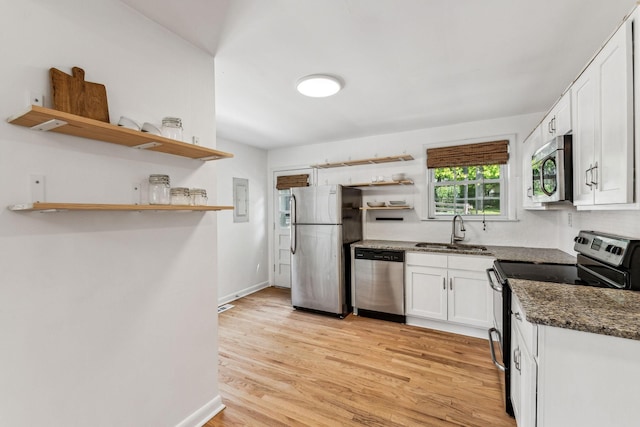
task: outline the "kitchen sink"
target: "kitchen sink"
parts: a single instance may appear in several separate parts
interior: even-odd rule
[[[487,248],[484,246],[464,244],[435,243],[431,242],[422,242],[414,245],[419,248],[436,250],[451,251],[481,252],[487,251]]]

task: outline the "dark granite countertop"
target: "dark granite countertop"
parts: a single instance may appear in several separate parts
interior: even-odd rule
[[[640,292],[543,282],[510,279],[509,283],[513,293],[518,297],[524,311],[525,318],[532,323],[631,339],[640,340]]]
[[[503,261],[516,261],[540,263],[575,264],[577,258],[557,249],[549,248],[534,248],[505,246],[485,245],[488,251],[465,250],[463,244],[459,250],[444,250],[428,248],[421,248],[414,246],[419,242],[376,240],[366,240],[354,243],[351,246],[360,247],[382,249],[448,254],[454,255],[459,254],[485,256],[491,257]]]

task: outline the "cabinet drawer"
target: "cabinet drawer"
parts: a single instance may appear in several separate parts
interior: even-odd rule
[[[493,266],[494,258],[487,256],[451,255],[448,258],[448,268],[453,269],[463,270],[478,271],[484,272],[487,268],[491,268]]]
[[[447,255],[441,255],[437,254],[425,253],[407,252],[405,260],[407,265],[411,265],[433,267],[447,268]]]
[[[511,307],[512,316],[511,317],[512,322],[516,329],[520,332],[523,342],[529,352],[533,357],[537,357],[537,326],[534,324],[525,320],[525,315],[520,303],[516,296],[512,294]]]

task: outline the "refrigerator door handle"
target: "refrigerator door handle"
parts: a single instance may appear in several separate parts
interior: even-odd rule
[[[290,207],[291,211],[290,224],[290,249],[292,254],[296,253],[296,249],[297,244],[296,237],[296,225],[297,220],[296,209],[297,209],[296,202],[296,197],[292,193],[291,198],[291,203]]]

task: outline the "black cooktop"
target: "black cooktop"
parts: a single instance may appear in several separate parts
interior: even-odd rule
[[[577,265],[557,264],[541,264],[512,261],[499,261],[495,263],[497,272],[502,279],[517,279],[559,283],[594,286],[602,287],[606,286],[596,281],[586,280],[579,276]]]

